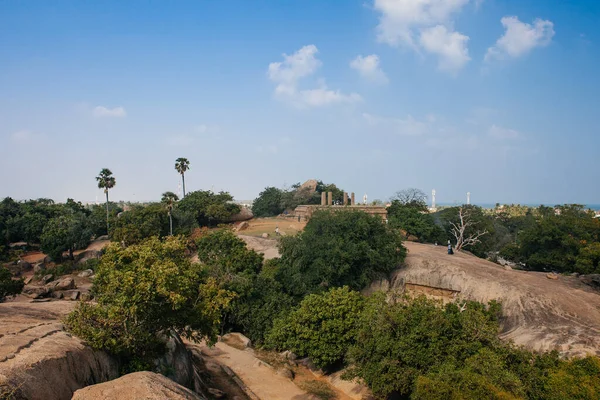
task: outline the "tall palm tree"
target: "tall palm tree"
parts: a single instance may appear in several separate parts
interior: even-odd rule
[[[176,161],[175,165],[175,169],[180,173],[182,177],[183,189],[183,197],[185,197],[185,177],[184,175],[186,171],[190,168],[190,163],[188,159],[180,157]]]
[[[106,195],[106,214],[107,230],[107,234],[109,234],[109,189],[112,189],[116,184],[116,179],[112,176],[112,172],[107,168],[103,168],[100,172],[96,179],[98,183],[98,188],[103,189]]]
[[[169,219],[170,225],[170,236],[174,235],[173,234],[172,214],[172,210],[175,202],[178,200],[178,196],[175,193],[168,191],[162,194],[161,202],[167,207]]]

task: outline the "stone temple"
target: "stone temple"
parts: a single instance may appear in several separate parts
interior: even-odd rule
[[[315,211],[320,210],[345,211],[354,210],[362,211],[369,214],[378,215],[385,221],[387,218],[387,210],[385,206],[377,206],[371,205],[355,204],[355,194],[352,192],[349,198],[348,193],[344,192],[342,205],[333,205],[333,192],[321,192],[321,205],[298,205],[294,211],[294,217],[298,218],[298,217],[306,221],[310,219]]]

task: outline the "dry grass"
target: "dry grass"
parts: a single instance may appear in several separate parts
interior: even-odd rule
[[[337,399],[337,395],[335,391],[326,383],[318,380],[309,380],[298,383],[298,387],[299,387],[308,393],[313,395],[322,400],[330,400]]]
[[[306,224],[305,220],[298,223],[297,219],[289,217],[288,218],[282,217],[272,217],[268,218],[256,218],[248,221],[249,227],[238,233],[243,235],[259,237],[264,233],[268,233],[270,238],[276,238],[275,230],[278,226],[280,231],[281,235],[292,236],[303,230]]]

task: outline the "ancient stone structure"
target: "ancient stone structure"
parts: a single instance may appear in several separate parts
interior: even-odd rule
[[[351,194],[351,205],[354,206],[355,204],[355,195],[353,191]]]
[[[326,198],[327,195],[326,192],[322,192],[321,195],[321,205],[324,206],[328,203],[325,202],[327,201]]]
[[[348,193],[344,192],[343,195],[343,204],[345,207],[348,203]]]
[[[332,192],[328,192],[327,195],[327,205],[332,206],[333,204],[333,194]]]
[[[387,211],[386,207],[382,206],[354,205],[355,206],[349,205],[345,206],[341,205],[334,206],[308,205],[299,205],[294,211],[294,217],[297,218],[299,217],[304,220],[309,220],[312,216],[315,211],[320,210],[343,211],[362,211],[374,215],[379,215],[385,221],[387,218]]]

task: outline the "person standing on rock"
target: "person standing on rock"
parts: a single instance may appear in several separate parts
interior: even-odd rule
[[[448,254],[450,255],[454,254],[450,240],[448,240]]]

